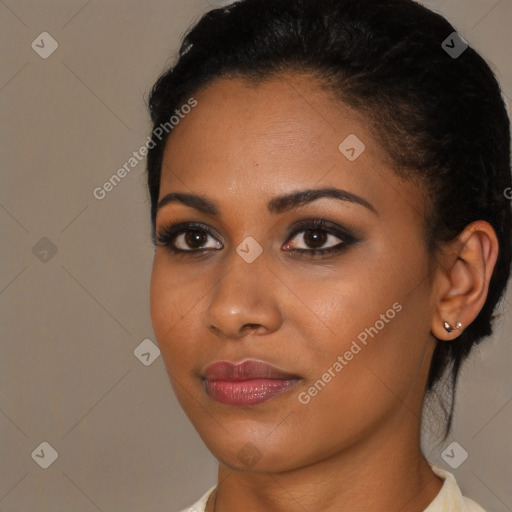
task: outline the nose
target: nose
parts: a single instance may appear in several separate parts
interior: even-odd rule
[[[279,296],[278,292],[281,286],[262,256],[249,264],[234,252],[227,265],[227,269],[212,291],[210,299],[203,314],[203,325],[219,337],[229,339],[240,339],[251,333],[260,335],[269,334],[278,330],[282,322],[282,314],[279,302]]]

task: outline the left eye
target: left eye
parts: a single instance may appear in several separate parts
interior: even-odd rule
[[[289,242],[287,242],[286,247],[293,250],[304,250],[327,249],[340,245],[340,242],[344,244],[344,240],[339,237],[329,233],[325,229],[313,228],[309,228],[301,231],[295,234],[294,238]],[[292,241],[296,239],[303,239],[302,245],[297,245],[297,243]],[[329,243],[332,245],[324,245]],[[294,244],[291,247],[290,244]]]

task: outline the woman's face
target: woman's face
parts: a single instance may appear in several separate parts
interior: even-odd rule
[[[434,343],[429,331],[433,306],[428,254],[424,242],[422,193],[416,186],[400,180],[385,163],[384,153],[371,136],[369,121],[335,100],[311,78],[283,76],[252,86],[236,79],[219,79],[193,96],[198,104],[175,126],[165,149],[159,200],[173,193],[198,195],[209,202],[207,212],[168,197],[157,212],[156,231],[161,237],[170,222],[194,223],[186,231],[162,238],[156,250],[151,285],[151,316],[157,340],[178,401],[213,454],[228,467],[258,471],[282,471],[305,466],[357,446],[375,447],[418,431],[424,389]],[[299,201],[277,199],[303,190],[340,189],[339,196],[305,196]],[[213,363],[259,361],[274,366],[274,374],[265,365],[247,364],[243,370],[221,365],[206,371]],[[325,218],[324,226],[303,224]],[[313,249],[331,249],[332,252],[312,254]]]

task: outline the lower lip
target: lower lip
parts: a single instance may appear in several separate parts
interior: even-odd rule
[[[237,381],[205,380],[205,385],[208,395],[215,400],[221,403],[231,405],[255,405],[266,401],[292,388],[298,381],[298,379],[283,380],[277,379],[251,379],[253,380]]]

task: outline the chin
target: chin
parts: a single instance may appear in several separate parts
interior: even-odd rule
[[[218,424],[213,432],[211,422],[206,431],[197,430],[201,438],[208,449],[219,462],[235,471],[262,473],[277,473],[292,470],[308,463],[298,449],[299,441],[289,434],[285,437],[287,441],[277,437],[273,439],[269,435],[269,430],[265,428],[258,432],[258,426],[247,427],[243,428],[232,423],[225,430]],[[229,435],[235,431],[237,435]]]

